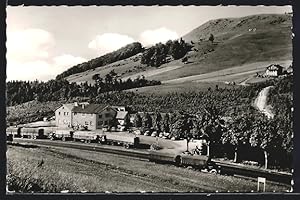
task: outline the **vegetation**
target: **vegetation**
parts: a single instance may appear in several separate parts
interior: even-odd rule
[[[99,95],[94,101],[110,104],[131,105],[133,111],[144,111],[142,129],[145,130],[154,129],[152,130],[171,132],[171,137],[187,139],[188,142],[190,138],[207,138],[210,147],[208,152],[213,156],[224,156],[226,153],[229,157],[233,157],[235,162],[241,162],[242,160],[253,159],[258,161],[267,168],[268,166],[268,159],[271,166],[291,167],[292,135],[292,122],[291,113],[283,113],[278,115],[272,120],[267,119],[264,115],[255,110],[251,105],[261,89],[270,85],[274,85],[274,91],[282,90],[291,93],[291,90],[285,88],[283,82],[290,86],[291,76],[280,81],[272,80],[246,87],[227,89],[216,87],[203,92],[173,93],[162,96],[136,94],[132,92],[111,93],[109,96]],[[277,107],[288,111],[293,102],[289,101],[280,101],[281,106]],[[170,118],[165,116],[162,120],[158,114],[148,114],[152,111],[166,113],[170,113]],[[262,159],[256,154],[264,153],[264,155]],[[278,157],[274,155],[283,155]],[[229,119],[224,120],[224,117]]]
[[[165,44],[159,43],[154,46],[151,47],[143,52],[141,59],[141,63],[144,64],[151,66],[159,67],[161,65],[167,62],[167,57],[170,56],[175,60],[179,59],[185,56],[187,52],[191,50],[191,45],[187,44],[181,37],[180,41],[174,40],[176,41],[172,41],[170,40]]]
[[[39,102],[35,100],[34,101],[30,101],[19,105],[7,107],[7,117],[6,115],[8,125],[13,124],[21,124],[44,120],[43,119],[44,117],[49,118],[53,116],[54,116],[54,111],[64,103],[66,102],[64,101],[53,101]]]
[[[209,42],[210,40],[212,44],[214,40],[214,35],[212,34],[210,34],[209,38]]]
[[[49,101],[54,101],[71,99],[77,97],[87,97],[94,98],[98,95],[104,92],[119,91],[138,87],[142,87],[152,85],[156,85],[161,84],[160,81],[152,81],[146,80],[144,76],[131,80],[130,78],[125,81],[122,81],[113,70],[110,73],[106,74],[104,80],[98,75],[95,76],[94,79],[96,83],[95,85],[88,84],[87,82],[79,84],[74,83],[70,83],[66,80],[62,79],[56,80],[51,80],[46,82],[32,81],[34,82],[24,81],[11,81],[7,83],[7,105],[11,106],[23,103],[30,101],[35,100],[42,102]]]
[[[139,53],[143,51],[142,45],[138,42],[133,43],[125,46],[113,52],[106,54],[102,56],[81,64],[79,64],[70,68],[66,71],[56,77],[56,79],[61,79],[73,74],[77,73],[82,72],[109,64],[114,62],[128,58]]]

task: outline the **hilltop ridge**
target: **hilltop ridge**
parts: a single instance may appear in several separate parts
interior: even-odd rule
[[[260,15],[254,15],[238,18],[213,19],[207,22],[181,37],[187,42],[193,45],[192,51],[188,52],[186,56],[188,61],[184,63],[180,60],[173,60],[157,68],[141,64],[141,55],[142,51],[125,59],[120,59],[115,62],[77,73],[70,74],[65,77],[68,81],[75,82],[93,82],[92,77],[95,73],[103,76],[113,69],[123,78],[132,77],[142,74],[149,79],[162,81],[173,80],[180,78],[203,74],[235,67],[247,66],[256,63],[262,64],[275,63],[283,61],[291,62],[292,58],[292,41],[291,36],[292,18],[291,14],[262,14]],[[208,40],[210,34],[214,34],[214,42]],[[262,69],[265,65],[259,65]]]

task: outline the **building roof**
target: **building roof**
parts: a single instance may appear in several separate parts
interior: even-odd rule
[[[94,114],[102,112],[106,107],[108,107],[107,105],[99,104],[87,104],[85,105],[80,105],[75,107],[74,106],[72,110],[73,112],[82,113]]]
[[[62,105],[71,110],[72,110],[75,105],[73,104],[75,103],[67,103],[69,104],[64,104]]]
[[[126,111],[126,106],[110,106],[113,108],[118,111]]]
[[[127,117],[128,112],[129,111],[117,111],[116,119],[125,119],[126,115]]]

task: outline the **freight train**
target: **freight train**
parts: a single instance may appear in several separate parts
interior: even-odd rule
[[[56,127],[8,127],[6,130],[7,137],[10,141],[14,138],[42,139],[58,140],[67,141],[79,141],[87,143],[97,143],[123,146],[126,148],[134,148],[139,146],[139,137],[137,137],[133,134],[129,134],[125,135],[117,132],[112,133],[108,132],[105,132],[101,130],[93,131],[85,131],[69,129],[60,129]]]
[[[196,169],[203,169],[209,172],[230,175],[239,175],[256,178],[259,176],[268,178],[268,180],[289,184],[291,179],[291,173],[285,173],[271,172],[266,170],[250,168],[246,166],[240,166],[221,161],[214,160],[207,156],[202,155],[176,154],[165,153],[156,151],[143,152],[139,152],[131,150],[120,149],[118,150],[111,150],[115,153],[135,157],[139,157],[157,163],[168,163],[173,165],[186,167],[190,166]],[[137,148],[141,146],[139,138],[133,134],[125,134],[114,132],[114,133],[99,131],[79,131],[71,129],[60,130],[56,127],[39,127],[35,128],[23,127],[10,127],[6,129],[7,141],[11,141],[15,138],[44,139],[58,140],[67,141],[65,140],[79,141],[87,143],[97,143],[123,146],[126,148]]]
[[[7,136],[9,135],[13,138],[43,139],[57,140],[68,141],[79,141],[87,143],[96,143],[114,145],[122,146],[126,148],[137,148],[141,146],[140,142],[139,137],[133,134],[126,134],[115,132],[105,132],[101,130],[93,131],[84,131],[69,129],[59,129],[56,127],[38,127],[34,128],[30,127],[10,127],[6,129]],[[209,162],[209,158],[206,156],[179,155],[175,155],[151,151],[143,157],[150,161],[174,164],[178,166],[192,166],[199,169],[205,169],[203,168],[211,169],[215,167]]]

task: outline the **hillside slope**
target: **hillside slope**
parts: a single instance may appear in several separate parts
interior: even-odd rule
[[[288,14],[264,14],[260,15],[256,15],[239,18],[234,18],[211,20],[195,29],[181,38],[190,43],[195,47],[185,56],[188,58],[188,64],[181,63],[181,60],[176,60],[163,65],[158,68],[152,67],[148,67],[140,63],[140,55],[135,55],[127,59],[123,60],[91,70],[68,76],[66,79],[72,82],[78,82],[87,81],[92,82],[92,75],[98,73],[103,76],[113,69],[123,78],[132,77],[143,74],[149,79],[164,81],[170,80],[212,72],[235,67],[247,66],[252,63],[265,63],[266,65],[257,67],[263,69],[270,63],[275,63],[283,61],[291,62],[292,58],[292,43],[291,36],[292,16]],[[210,34],[214,34],[214,41],[213,43],[208,40]]]

